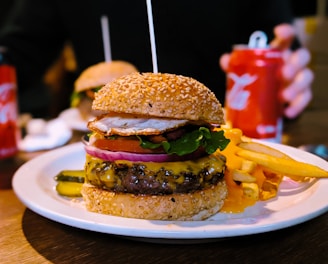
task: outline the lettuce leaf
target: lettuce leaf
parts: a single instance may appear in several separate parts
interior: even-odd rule
[[[212,154],[218,149],[222,150],[229,144],[230,140],[224,137],[224,131],[211,131],[205,127],[201,127],[197,130],[194,130],[185,134],[180,138],[174,141],[164,141],[160,143],[153,143],[148,141],[144,138],[138,136],[140,141],[140,145],[144,148],[154,149],[162,146],[167,154],[176,154],[180,156],[192,153],[202,146],[208,154]]]
[[[70,103],[71,107],[76,107],[81,103],[79,102],[83,99],[81,98],[87,97],[86,92],[87,91],[76,92],[78,91],[73,91],[70,97]],[[102,86],[98,86],[100,87],[96,87],[89,90],[91,90],[96,93],[97,92],[102,88]]]

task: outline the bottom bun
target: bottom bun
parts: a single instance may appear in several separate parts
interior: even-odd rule
[[[186,194],[154,195],[137,195],[125,193],[117,193],[106,190],[100,189],[92,185],[85,183],[82,188],[82,194],[88,210],[93,212],[117,216],[153,220],[203,220],[219,212],[222,207],[227,194],[227,187],[225,181],[223,180],[216,185],[206,189]]]

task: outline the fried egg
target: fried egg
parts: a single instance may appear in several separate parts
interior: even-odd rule
[[[171,119],[159,118],[151,118],[139,117],[128,115],[104,115],[88,123],[89,130],[90,129],[106,136],[115,135],[125,136],[136,135],[157,135],[177,128],[185,125],[190,121],[186,120]]]

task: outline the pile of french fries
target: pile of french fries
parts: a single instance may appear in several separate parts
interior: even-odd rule
[[[328,177],[328,172],[316,166],[309,164],[297,161],[280,151],[263,144],[254,141],[244,136],[240,129],[228,128],[223,128],[225,136],[231,140],[226,149],[222,151],[215,152],[224,155],[227,160],[227,170],[225,175],[228,186],[235,183],[237,187],[242,189],[243,195],[248,198],[257,201],[262,201],[270,199],[277,195],[280,183],[285,176],[297,181],[307,181],[313,178],[317,178]]]

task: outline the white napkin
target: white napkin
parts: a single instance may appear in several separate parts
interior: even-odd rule
[[[18,146],[19,150],[29,152],[52,149],[63,145],[68,142],[72,135],[72,131],[63,120],[57,118],[47,122],[42,119],[31,119],[26,126],[27,134],[19,143]]]

